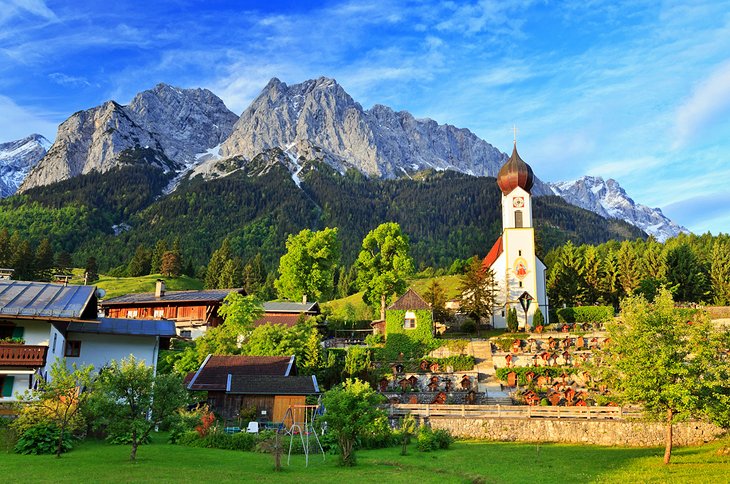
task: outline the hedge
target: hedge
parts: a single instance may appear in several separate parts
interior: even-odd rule
[[[561,324],[588,323],[604,323],[610,321],[614,316],[614,310],[612,306],[579,306],[563,308],[557,310],[558,319]]]

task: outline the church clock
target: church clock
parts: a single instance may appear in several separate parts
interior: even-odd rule
[[[513,207],[516,208],[520,208],[524,207],[524,197],[514,197],[513,200]]]

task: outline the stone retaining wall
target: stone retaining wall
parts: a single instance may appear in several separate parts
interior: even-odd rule
[[[665,427],[662,423],[627,421],[598,420],[536,419],[484,418],[449,418],[431,417],[429,421],[433,429],[445,429],[451,432],[454,437],[498,441],[581,443],[610,446],[625,446],[644,447],[664,445]],[[673,440],[675,445],[694,445],[714,440],[724,432],[720,428],[706,422],[682,422],[674,426]]]

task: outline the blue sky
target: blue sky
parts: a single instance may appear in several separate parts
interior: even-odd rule
[[[661,2],[635,0],[627,1],[389,1],[159,1],[133,2],[0,0],[0,142],[39,132],[52,140],[58,124],[74,112],[113,99],[124,104],[140,91],[164,82],[181,87],[205,87],[218,94],[233,111],[240,114],[272,76],[290,84],[322,75],[335,78],[364,108],[379,103],[468,129],[504,151],[511,150],[513,124],[517,124],[520,154],[544,181],[570,180],[586,174],[615,178],[637,202],[662,209],[670,217],[695,232],[730,233],[730,0]]]

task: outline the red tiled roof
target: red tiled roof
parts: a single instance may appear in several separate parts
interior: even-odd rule
[[[188,390],[204,390],[225,391],[229,374],[236,376],[259,375],[271,375],[288,376],[295,373],[294,356],[219,356],[209,355],[188,385]]]
[[[500,236],[496,241],[486,256],[483,260],[482,265],[482,270],[489,269],[496,261],[503,251],[502,236]]]

